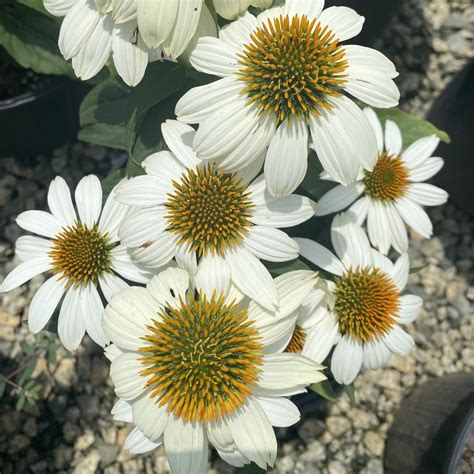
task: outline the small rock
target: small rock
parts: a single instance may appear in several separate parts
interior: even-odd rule
[[[34,438],[37,434],[38,431],[36,422],[35,418],[31,417],[29,417],[25,422],[23,426],[23,432],[29,436],[30,438]]]
[[[98,396],[85,394],[78,397],[77,400],[81,414],[88,423],[94,421],[99,414],[100,410],[99,404],[99,400]]]
[[[351,425],[349,421],[346,417],[340,416],[331,416],[326,419],[326,424],[329,431],[336,437],[338,437],[350,429]]]
[[[371,459],[367,464],[365,467],[361,472],[361,474],[384,474],[384,470],[383,463],[380,459]]]
[[[62,444],[55,448],[53,452],[54,466],[57,470],[63,470],[69,467],[71,462],[73,458],[74,452],[72,448],[68,446]]]
[[[99,451],[94,449],[86,456],[79,461],[76,465],[73,471],[73,474],[95,474],[99,465],[100,461],[100,456]]]
[[[279,473],[289,473],[293,472],[295,466],[295,462],[292,456],[288,455],[284,456],[277,460],[275,468],[276,467]]]
[[[313,419],[307,419],[302,422],[301,426],[297,430],[299,437],[306,443],[310,442],[325,432],[326,428],[325,424],[321,420]]]
[[[348,472],[347,470],[344,466],[340,461],[331,461],[328,466],[327,468],[329,474],[347,474]]]
[[[368,453],[374,456],[381,457],[383,453],[384,449],[385,443],[382,437],[378,433],[370,431],[365,434],[364,439],[364,443],[368,451]]]
[[[74,445],[74,449],[80,451],[84,451],[88,449],[94,443],[95,439],[94,433],[92,431],[88,430],[82,434],[76,441]]]
[[[315,440],[313,441],[307,446],[305,452],[299,457],[303,461],[311,461],[309,462],[318,461],[324,461],[326,458],[326,449],[324,445],[320,442]]]
[[[27,447],[30,443],[30,439],[26,436],[22,434],[18,434],[11,438],[8,444],[8,450],[9,454],[14,454],[23,449]]]
[[[102,468],[106,467],[113,463],[116,459],[120,448],[116,445],[106,444],[102,444],[98,446],[99,455],[100,453],[101,462],[100,464]]]
[[[65,357],[59,361],[54,376],[55,380],[61,385],[65,387],[68,387],[74,384],[77,380],[77,375],[75,369],[75,358]]]

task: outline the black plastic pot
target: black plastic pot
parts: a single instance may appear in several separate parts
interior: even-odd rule
[[[462,456],[474,428],[474,373],[457,373],[447,375],[441,378],[431,380],[420,386],[408,397],[404,400],[389,432],[385,454],[385,466],[387,474],[458,474]]]
[[[63,77],[55,77],[41,89],[19,95],[10,99],[0,101],[0,128],[1,132],[0,149],[0,156],[13,155],[18,156],[49,151],[76,137],[79,129],[79,106],[82,99],[89,89],[88,85]]]

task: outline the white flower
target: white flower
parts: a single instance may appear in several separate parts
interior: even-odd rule
[[[106,353],[112,361],[110,374],[120,401],[112,408],[115,419],[131,422],[136,426],[126,440],[125,447],[136,453],[146,452],[164,443],[172,473],[205,472],[208,454],[208,443],[212,444],[223,459],[234,466],[241,466],[252,461],[262,468],[273,465],[277,452],[277,444],[272,426],[291,426],[301,418],[297,407],[285,397],[304,392],[307,385],[323,380],[321,366],[298,354],[283,353],[272,349],[272,343],[288,331],[288,320],[314,284],[315,273],[307,271],[290,272],[275,280],[282,304],[278,313],[268,313],[254,302],[244,298],[235,287],[223,293],[206,278],[196,277],[196,288],[190,285],[190,275],[183,269],[169,268],[153,278],[145,288],[131,287],[114,296],[104,313],[104,331],[114,344]]]
[[[56,308],[60,304],[58,331],[61,341],[68,350],[76,350],[86,332],[99,345],[104,346],[108,341],[102,330],[101,321],[103,309],[101,294],[108,300],[120,289],[129,286],[119,275],[130,281],[145,283],[151,276],[132,262],[125,247],[118,244],[117,229],[128,211],[128,207],[115,201],[111,193],[102,210],[102,188],[99,180],[94,174],[81,179],[75,191],[75,198],[78,214],[74,207],[69,189],[64,179],[57,177],[51,182],[48,193],[48,203],[51,213],[38,210],[26,211],[19,215],[16,221],[21,228],[44,237],[30,236],[20,237],[16,243],[16,254],[23,262],[11,271],[0,286],[0,293],[10,291],[43,272],[54,273],[40,288],[34,296],[29,309],[28,324],[33,334],[41,331],[48,322]]]
[[[161,125],[163,134],[170,151],[157,152],[145,159],[142,165],[148,175],[132,178],[117,190],[117,200],[136,208],[124,221],[119,230],[123,244],[135,249],[132,255],[139,263],[148,267],[161,267],[175,257],[180,266],[195,272],[198,258],[197,274],[205,275],[224,291],[229,287],[231,281],[245,294],[269,309],[278,304],[276,291],[271,275],[259,259],[276,262],[291,260],[298,256],[298,246],[286,233],[278,229],[294,226],[307,220],[313,215],[315,205],[310,199],[296,194],[276,199],[268,194],[263,176],[253,179],[261,167],[263,156],[253,162],[254,166],[235,173],[225,174],[212,163],[201,161],[190,147],[196,132],[191,126],[175,121],[169,120]]]
[[[378,51],[361,46],[340,44],[361,32],[364,18],[348,7],[332,7],[323,11],[324,0],[287,0],[285,6],[266,10],[257,17],[248,13],[220,30],[219,38],[201,37],[189,58],[197,70],[220,77],[217,81],[192,89],[181,98],[176,107],[178,119],[187,123],[199,123],[200,127],[193,141],[193,147],[202,159],[222,161],[226,171],[237,171],[266,151],[265,174],[269,192],[275,196],[284,196],[294,191],[304,178],[307,167],[309,127],[321,164],[338,181],[347,185],[356,179],[360,164],[372,169],[378,156],[376,142],[368,120],[356,104],[346,96],[346,92],[371,105],[379,107],[392,107],[398,103],[399,92],[392,79],[397,76],[394,64]]]
[[[246,11],[250,5],[254,6],[261,9],[265,9],[270,7],[273,0],[212,0],[217,13],[224,18],[231,20],[233,20]]]
[[[422,298],[414,295],[400,295],[407,282],[409,273],[409,263],[407,254],[401,255],[395,264],[382,254],[371,248],[367,236],[351,215],[342,214],[335,217],[331,229],[331,238],[337,257],[324,247],[308,239],[297,239],[303,256],[322,269],[335,275],[335,281],[327,283],[333,297],[327,298],[324,304],[319,304],[321,300],[320,288],[306,299],[311,302],[313,298],[316,304],[309,305],[309,311],[312,315],[312,335],[306,342],[302,353],[316,361],[323,361],[335,343],[336,345],[331,360],[331,372],[339,383],[350,385],[362,368],[378,369],[384,366],[391,352],[405,355],[413,348],[414,342],[411,336],[403,330],[401,326],[412,322],[418,315],[422,306]]]
[[[448,194],[437,186],[421,182],[431,178],[441,169],[444,163],[442,158],[431,156],[439,143],[439,139],[433,135],[417,140],[404,151],[402,151],[402,137],[399,127],[393,122],[387,119],[384,133],[380,122],[372,109],[366,108],[364,111],[374,130],[378,145],[378,160],[372,171],[361,170],[358,181],[348,186],[337,185],[318,201],[316,215],[324,215],[341,210],[356,201],[349,209],[361,225],[367,218],[367,228],[370,241],[385,255],[392,245],[400,254],[408,250],[406,224],[426,239],[432,235],[432,224],[427,214],[421,206],[436,206],[447,202]]]

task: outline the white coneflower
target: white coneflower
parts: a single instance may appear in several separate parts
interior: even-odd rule
[[[207,279],[196,276],[196,287],[190,285],[190,276],[184,269],[169,268],[152,279],[145,288],[128,288],[114,297],[104,312],[104,331],[117,348],[108,351],[108,357],[112,359],[111,376],[120,400],[113,409],[115,418],[131,422],[136,426],[124,444],[135,453],[146,452],[163,443],[173,473],[205,472],[208,454],[208,443],[212,444],[223,459],[237,467],[253,461],[262,468],[273,465],[278,449],[272,426],[289,426],[299,421],[299,412],[296,406],[285,397],[305,391],[305,386],[325,379],[320,370],[321,366],[298,354],[283,353],[271,349],[271,344],[288,330],[287,325],[280,323],[299,305],[314,283],[315,277],[313,272],[290,272],[277,279],[282,304],[278,313],[267,314],[254,302],[244,298],[235,288],[223,292]]]
[[[422,307],[422,299],[416,295],[400,295],[408,280],[409,270],[408,256],[404,253],[394,265],[389,259],[370,247],[367,236],[351,215],[342,214],[335,217],[331,229],[331,238],[337,257],[324,247],[308,239],[297,239],[303,256],[322,269],[335,275],[334,282],[327,282],[331,297],[322,305],[313,305],[307,312],[308,319],[312,315],[312,338],[307,340],[301,353],[317,361],[323,361],[335,343],[336,345],[331,360],[331,372],[339,383],[350,384],[362,368],[375,369],[383,367],[387,361],[391,351],[405,356],[412,348],[415,343],[411,337],[401,326],[413,322]],[[319,289],[315,299],[322,297]],[[307,298],[311,301],[312,295]]]
[[[136,282],[145,283],[151,275],[132,262],[125,247],[119,244],[117,229],[128,211],[128,207],[115,201],[111,193],[102,210],[102,189],[99,179],[91,174],[80,181],[75,191],[76,213],[68,186],[62,178],[57,177],[51,183],[48,193],[48,203],[51,213],[38,210],[26,211],[19,215],[16,221],[20,227],[41,236],[23,236],[16,241],[16,253],[23,262],[7,275],[0,287],[0,293],[10,291],[43,272],[54,274],[38,289],[29,307],[28,324],[31,331],[37,333],[43,329],[60,303],[58,333],[61,341],[68,350],[77,349],[86,331],[97,344],[104,346],[108,341],[102,330],[101,321],[103,309],[101,294],[109,301],[114,293],[128,285],[122,278]]]
[[[369,237],[372,243],[381,252],[386,254],[392,245],[399,253],[407,252],[408,247],[406,224],[426,239],[432,235],[432,224],[422,206],[434,206],[446,203],[448,196],[447,192],[436,186],[422,182],[434,176],[442,167],[444,163],[442,158],[432,156],[439,143],[439,139],[434,135],[419,139],[403,151],[400,128],[393,122],[387,119],[384,132],[381,124],[373,110],[366,107],[364,111],[369,119],[377,138],[379,156],[372,171],[362,170],[356,183],[346,186],[338,185],[323,196],[318,203],[316,215],[324,215],[339,211],[352,204],[349,210],[361,225],[367,218],[367,228]]]
[[[397,76],[394,64],[378,51],[366,47],[341,44],[361,32],[364,18],[348,7],[333,7],[323,10],[324,0],[287,0],[284,6],[266,10],[257,17],[247,13],[219,31],[219,38],[201,37],[189,59],[197,70],[220,77],[218,81],[190,90],[177,104],[176,111],[179,121],[201,124],[192,145],[202,159],[221,161],[226,170],[234,171],[240,169],[266,151],[265,174],[269,191],[274,196],[287,195],[294,191],[304,178],[307,166],[309,128],[319,158],[324,168],[341,183],[348,185],[356,178],[361,163],[371,170],[377,159],[376,141],[367,118],[346,93],[376,107],[392,107],[398,103],[399,92],[392,79]]]
[[[172,152],[162,151],[150,156],[142,163],[147,175],[132,178],[117,190],[117,199],[135,208],[122,224],[119,231],[123,243],[134,250],[133,257],[146,267],[159,267],[166,264],[174,257],[187,268],[194,270],[199,259],[197,272],[207,274],[222,289],[227,289],[231,281],[243,292],[268,309],[278,304],[272,278],[260,259],[277,262],[291,260],[297,257],[297,245],[286,233],[279,229],[294,226],[309,219],[314,213],[315,204],[309,199],[298,195],[276,198],[269,195],[263,176],[253,180],[261,165],[261,159],[255,162],[258,166],[235,173],[225,173],[213,164],[200,160],[192,150],[190,144],[196,132],[192,127],[176,121],[168,121],[162,125],[163,135]]]

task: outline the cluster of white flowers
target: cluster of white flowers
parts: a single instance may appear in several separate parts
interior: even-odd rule
[[[17,240],[16,253],[22,262],[2,281],[0,292],[10,291],[43,272],[52,274],[36,293],[29,310],[28,324],[34,334],[45,328],[59,305],[58,334],[66,349],[76,350],[86,331],[111,361],[111,376],[119,400],[112,410],[114,418],[135,425],[124,445],[134,453],[144,453],[164,444],[173,473],[205,472],[209,442],[224,460],[237,467],[252,462],[263,468],[274,464],[278,447],[272,426],[287,427],[300,420],[299,408],[288,398],[331,376],[340,384],[351,384],[361,370],[384,367],[391,353],[408,354],[415,342],[402,326],[413,322],[423,305],[420,296],[402,294],[409,272],[407,225],[425,239],[432,235],[432,225],[423,207],[444,204],[448,194],[425,182],[440,170],[444,160],[432,156],[439,142],[435,136],[424,137],[404,149],[402,133],[392,120],[381,124],[372,108],[360,109],[348,94],[373,107],[394,107],[398,102],[395,67],[383,54],[372,49],[343,43],[359,34],[365,19],[347,7],[324,8],[324,0],[292,0],[254,16],[247,7],[269,8],[271,1],[213,0],[213,9],[230,21],[213,36],[201,36],[188,54],[194,69],[221,78],[188,91],[176,105],[177,120],[167,120],[160,128],[168,149],[150,155],[141,163],[145,174],[120,181],[103,204],[100,180],[94,176],[83,177],[75,191],[75,206],[66,182],[58,176],[51,184],[47,198],[50,211],[26,211],[17,217],[18,226],[39,236],[24,236]],[[140,82],[149,60],[164,55],[173,59],[181,55],[206,16],[212,18],[204,0],[44,0],[47,10],[64,17],[59,44],[64,56],[72,59],[77,75],[85,79],[96,74],[112,54],[116,70],[129,85]],[[309,140],[323,168],[321,178],[338,183],[317,202],[294,193],[306,175]],[[285,230],[314,217],[342,211],[332,221],[331,238],[334,253],[310,239],[290,237]],[[333,278],[324,279],[312,270],[287,271],[274,279],[263,262],[290,262],[300,256]],[[392,247],[399,255],[394,263],[387,255]]]

